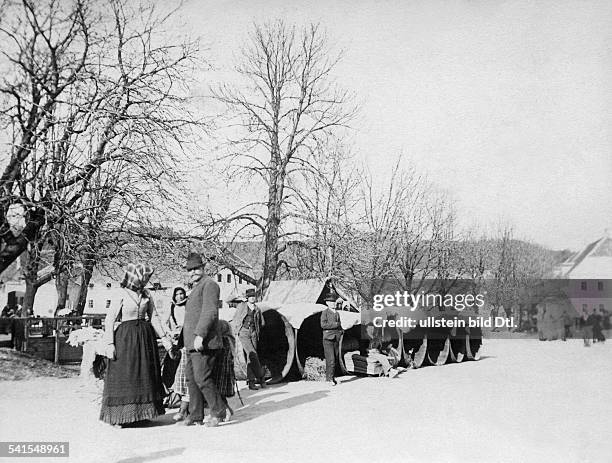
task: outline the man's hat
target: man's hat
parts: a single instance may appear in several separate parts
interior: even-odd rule
[[[256,291],[254,288],[250,288],[246,290],[245,297],[247,298],[252,297],[256,297]]]
[[[189,271],[193,269],[199,268],[204,266],[204,264],[201,255],[197,253],[189,253],[188,257],[187,258],[186,269]]]
[[[337,298],[337,295],[332,293],[328,293],[324,298],[325,303],[326,302],[329,301],[335,302]]]

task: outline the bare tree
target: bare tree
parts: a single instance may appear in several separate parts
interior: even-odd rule
[[[215,97],[227,107],[233,126],[240,128],[240,135],[230,141],[228,158],[233,174],[242,174],[249,178],[256,177],[264,182],[267,190],[266,200],[252,202],[226,220],[231,222],[238,221],[248,227],[254,227],[265,242],[265,255],[260,290],[264,291],[277,274],[280,254],[286,249],[283,241],[295,232],[282,230],[286,220],[291,214],[287,200],[287,185],[293,175],[302,169],[311,167],[311,153],[339,128],[346,127],[355,111],[350,105],[350,94],[334,85],[332,72],[340,56],[332,56],[328,50],[326,37],[318,25],[310,25],[299,31],[281,21],[255,26],[248,42],[242,50],[241,58],[236,70],[242,81],[242,85],[223,85],[215,91]]]
[[[323,275],[337,279],[346,265],[346,255],[343,251],[345,241],[351,239],[353,225],[358,219],[359,193],[361,174],[355,167],[354,157],[338,142],[333,142],[315,151],[311,164],[314,169],[306,169],[287,184],[292,193],[289,199],[295,206],[294,220],[297,228],[302,234],[302,239],[288,241],[288,255],[281,263],[285,262],[285,267],[291,271],[290,276],[300,278],[319,277]]]
[[[359,205],[361,212],[353,223],[350,236],[343,240],[341,251],[346,257],[345,264],[342,269],[343,278],[348,284],[351,290],[360,296],[369,307],[372,303],[375,295],[381,292],[394,277],[398,261],[399,246],[402,230],[402,225],[417,176],[414,170],[404,170],[400,168],[399,159],[387,177],[387,181],[378,189],[370,175],[364,175],[361,180],[362,186],[359,196]]]
[[[153,4],[134,6],[124,0],[109,2],[58,2],[51,0],[41,3],[25,0],[19,4],[10,3],[15,22],[3,25],[2,31],[14,44],[3,52],[8,75],[0,87],[6,99],[2,115],[13,131],[12,154],[1,178],[0,272],[27,248],[33,260],[28,272],[27,304],[32,304],[37,285],[35,253],[50,239],[56,248],[56,276],[74,265],[75,255],[82,255],[85,278],[99,255],[99,236],[107,229],[119,229],[150,218],[149,213],[169,203],[176,183],[175,168],[193,129],[200,125],[189,111],[186,84],[196,62],[197,43],[164,41],[162,27],[170,16],[159,12]],[[14,205],[21,205],[25,213],[25,229],[17,236],[13,235],[5,219],[7,211]],[[91,251],[83,252],[83,242]]]

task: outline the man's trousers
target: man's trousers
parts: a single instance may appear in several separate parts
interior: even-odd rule
[[[239,340],[242,345],[245,356],[247,367],[247,378],[249,382],[262,379],[264,375],[264,372],[260,363],[256,348],[257,342],[256,334],[252,332],[241,331],[239,333]]]
[[[216,387],[213,375],[214,367],[220,352],[219,350],[206,350],[202,352],[190,352],[187,359],[186,372],[189,395],[189,408],[190,418],[194,421],[201,421],[204,417],[204,402],[205,400],[213,417],[222,418],[225,416],[225,405]]]
[[[331,340],[323,339],[323,345],[326,364],[326,381],[333,381],[335,376],[336,363],[338,358],[339,342],[336,340]]]

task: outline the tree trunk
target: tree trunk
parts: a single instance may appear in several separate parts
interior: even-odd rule
[[[23,304],[21,311],[21,316],[24,317],[29,314],[33,315],[33,307],[37,290],[38,288],[32,280],[26,279],[26,289],[24,297]]]
[[[28,247],[27,262],[24,274],[26,285],[26,289],[21,314],[21,316],[26,316],[29,314],[33,314],[33,308],[36,294],[39,286],[38,281],[38,273],[40,265],[40,253],[42,245],[35,242],[30,244]]]
[[[84,312],[85,307],[87,300],[87,295],[90,281],[92,276],[95,263],[93,255],[90,252],[84,262],[80,285],[79,293],[75,310],[77,316],[82,316]]]
[[[265,235],[265,257],[261,282],[260,293],[262,297],[269,286],[271,281],[275,279],[278,267],[279,255],[278,251],[279,247],[279,231],[281,219],[281,209],[283,198],[284,176],[274,171],[270,178],[270,182],[268,200],[268,214],[266,222]]]
[[[57,304],[54,316],[57,316],[58,312],[66,307],[66,303],[68,294],[69,272],[64,272],[57,275],[55,282],[57,293]]]
[[[269,286],[271,281],[275,279],[278,266],[278,246],[279,222],[271,213],[267,220],[265,239],[265,256],[260,292],[262,296]]]

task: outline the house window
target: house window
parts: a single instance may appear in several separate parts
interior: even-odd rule
[[[587,304],[582,304],[582,307],[583,311],[587,310],[588,307]]]
[[[231,283],[231,274],[227,274],[227,283]]]
[[[586,291],[587,289],[587,283],[586,281],[582,281],[581,284],[581,290]]]
[[[94,283],[89,283],[89,288],[93,288],[94,287]]]
[[[90,299],[88,302],[88,306],[91,310],[94,306],[94,302],[93,299]]]
[[[598,281],[597,285],[598,291],[603,291],[604,287],[603,289],[603,281]]]
[[[217,281],[220,282],[222,281],[222,276],[219,272],[217,275]]]
[[[242,277],[239,277],[239,284],[243,284],[243,280]]]
[[[605,309],[605,308],[604,304],[599,304],[599,307],[600,311],[604,311]]]
[[[111,300],[106,300],[106,309],[110,308],[111,304]]]

